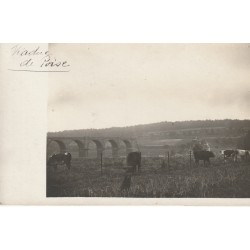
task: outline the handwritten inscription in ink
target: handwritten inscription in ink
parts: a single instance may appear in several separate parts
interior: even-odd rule
[[[18,68],[16,69],[10,69],[8,70],[23,71],[39,71],[43,72],[43,71],[47,72],[52,71],[54,72],[55,70],[59,72],[68,72],[69,70],[70,65],[68,61],[64,59],[59,59],[54,55],[47,50],[42,49],[40,46],[35,46],[35,47],[31,49],[27,49],[25,46],[21,45],[16,45],[11,48],[11,56],[18,60]]]

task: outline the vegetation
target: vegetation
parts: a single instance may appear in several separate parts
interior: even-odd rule
[[[234,120],[226,119],[224,120],[203,120],[191,121],[163,122],[141,125],[132,126],[124,127],[117,127],[102,129],[87,129],[73,130],[57,132],[53,132],[47,133],[51,136],[85,136],[120,136],[129,137],[151,135],[157,135],[164,136],[164,133],[161,132],[170,131],[169,138],[176,138],[177,135],[175,131],[182,130],[186,136],[192,136],[192,132],[189,130],[202,130],[203,135],[214,135],[217,131],[221,134],[222,133],[227,133],[231,135],[236,135],[243,134],[245,130],[250,129],[250,120]]]
[[[243,143],[243,148],[249,150],[250,150],[250,131],[248,131],[248,132],[244,138],[242,139],[244,140]]]
[[[181,197],[208,198],[212,197],[225,198],[239,198],[250,197],[250,161],[241,161],[237,163],[230,161],[224,164],[221,157],[214,158],[210,166],[205,166],[201,163],[198,167],[192,162],[190,166],[189,155],[176,155],[171,157],[169,167],[166,160],[163,165],[163,158],[155,157],[144,158],[141,172],[132,175],[131,180],[131,185],[129,191],[122,191],[120,187],[126,175],[125,163],[122,159],[114,161],[106,159],[101,174],[100,163],[96,160],[92,159],[84,160],[77,160],[73,162],[71,171],[62,166],[56,171],[50,168],[47,170],[47,196],[50,197]]]

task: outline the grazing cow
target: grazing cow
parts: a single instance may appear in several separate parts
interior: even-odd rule
[[[224,162],[226,162],[226,158],[227,159],[231,157],[235,160],[236,150],[229,149],[231,150],[222,150],[220,151],[221,153],[224,157]]]
[[[67,164],[66,165],[69,170],[71,166],[71,161],[72,157],[70,153],[66,152],[67,153],[52,154],[54,155],[50,156],[47,164],[50,166],[54,166],[54,169],[57,169],[57,165],[63,164]]]
[[[141,167],[141,152],[130,152],[127,156],[127,166],[130,166],[134,167],[132,168],[133,172],[138,172]]]
[[[235,152],[235,160],[236,162],[238,157],[240,157],[243,161],[243,159],[247,160],[247,158],[248,158],[250,154],[249,150],[247,150],[237,149]]]
[[[204,166],[207,161],[210,165],[210,159],[211,157],[215,157],[214,153],[210,151],[202,150],[198,151],[193,151],[194,156],[195,160],[195,163],[198,164],[199,164],[199,160],[203,160],[204,164]]]

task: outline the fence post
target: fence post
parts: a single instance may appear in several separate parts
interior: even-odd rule
[[[169,151],[167,152],[168,158],[168,169],[170,166],[170,156],[169,158],[170,154],[169,156]]]
[[[189,153],[190,159],[190,168],[192,165],[192,153],[191,149]]]
[[[164,158],[161,162],[161,167],[164,168],[166,167],[165,162],[165,156]]]

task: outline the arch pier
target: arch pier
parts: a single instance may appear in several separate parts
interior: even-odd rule
[[[130,152],[137,150],[136,143],[136,138],[108,137],[61,137],[47,136],[47,154],[60,153],[68,152],[72,151],[70,144],[72,145],[72,141],[75,146],[76,144],[78,157],[82,157],[85,158],[90,157],[89,153],[91,145],[95,147],[96,154],[96,158],[98,158],[103,154],[106,158],[105,152],[108,150],[107,145],[111,146],[111,152],[112,158],[117,158],[121,156],[120,151],[125,148],[125,153],[127,154]],[[52,143],[57,144],[57,153],[55,147],[51,148]]]

